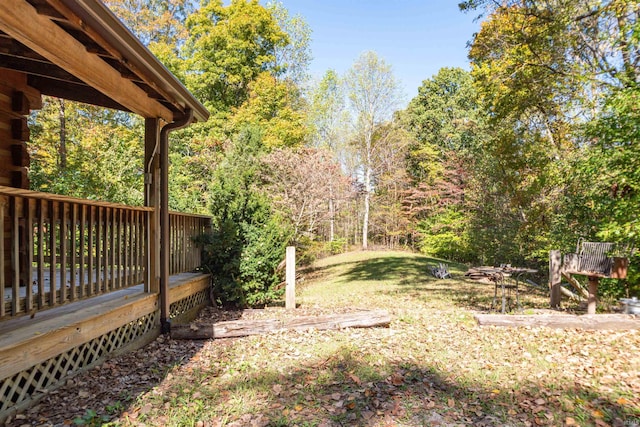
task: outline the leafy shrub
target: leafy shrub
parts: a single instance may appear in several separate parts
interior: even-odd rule
[[[426,219],[420,222],[418,228],[420,235],[419,247],[421,252],[427,255],[463,262],[468,261],[474,257],[470,250],[468,239],[464,227],[466,220],[461,212],[451,209],[449,209]]]
[[[218,167],[211,192],[211,207],[213,231],[202,238],[205,251],[204,269],[212,274],[213,292],[218,302],[224,305],[241,307],[263,305],[279,297],[281,292],[276,290],[276,286],[281,280],[277,270],[278,263],[284,258],[286,247],[290,234],[288,229],[278,217],[274,215],[268,200],[254,185],[260,163],[256,160],[262,153],[260,132],[253,128],[248,128],[241,133],[226,154],[225,158]]]
[[[348,242],[347,243],[347,239],[343,238],[338,238],[340,239],[334,239],[333,241],[327,242],[327,248],[329,253],[333,255],[335,255],[343,253],[346,251]]]

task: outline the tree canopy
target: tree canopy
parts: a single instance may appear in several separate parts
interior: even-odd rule
[[[302,16],[291,16],[281,2],[262,4],[256,0],[206,1],[109,0],[109,5],[134,32],[212,112],[211,120],[171,134],[170,207],[177,210],[212,214],[215,228],[207,240],[219,301],[231,304],[263,304],[277,295],[278,264],[287,243],[298,246],[303,259],[343,250],[348,244],[366,247],[371,243],[419,250],[427,254],[470,263],[514,263],[545,268],[549,250],[573,248],[578,238],[634,243],[639,231],[637,208],[640,198],[640,102],[640,32],[638,0],[606,0],[587,2],[576,0],[466,0],[460,6],[463,12],[478,14],[482,25],[469,44],[470,70],[446,67],[423,81],[416,96],[402,109],[402,96],[391,65],[375,52],[364,52],[343,75],[331,69],[313,79],[309,72],[311,29]],[[31,174],[34,189],[133,204],[143,203],[142,120],[128,114],[47,98],[42,110],[32,115]],[[618,296],[638,287],[637,259],[633,258],[629,281],[604,290]]]

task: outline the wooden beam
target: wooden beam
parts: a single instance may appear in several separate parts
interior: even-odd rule
[[[48,18],[39,14],[29,3],[23,0],[3,0],[0,4],[0,28],[17,40],[49,60],[134,112],[148,118],[159,117],[169,122],[173,122],[173,113],[158,102],[148,97],[146,93],[132,82],[122,78],[119,72],[110,67],[106,62],[96,55],[88,53],[84,45],[75,39]]]
[[[562,277],[564,277],[567,281],[578,293],[578,294],[586,299],[589,295],[587,290],[581,286],[579,282],[569,273],[563,271],[562,273]]]
[[[181,300],[209,288],[210,284],[210,274],[187,274],[184,278],[180,278],[180,275],[172,276],[172,280],[170,286],[170,293],[169,300],[171,304]]]
[[[486,314],[476,314],[475,317],[480,326],[529,327],[542,327],[566,329],[601,330],[625,330],[640,329],[640,316],[617,314],[584,315],[580,316],[562,314],[558,315],[508,315]]]
[[[132,111],[95,89],[82,83],[77,83],[68,81],[58,80],[42,76],[28,75],[28,81],[29,85],[39,90],[42,94],[98,106],[125,111]]]
[[[597,290],[599,282],[599,277],[595,276],[588,276],[588,291],[589,295],[587,299],[588,308],[587,309],[587,313],[591,315],[596,313],[597,297]]]
[[[46,2],[60,14],[66,18],[65,24],[74,26],[81,29],[103,49],[109,55],[109,59],[113,59],[125,64],[128,69],[134,74],[142,77],[146,86],[153,89],[160,97],[165,99],[169,104],[178,105],[174,95],[161,88],[155,81],[132,63],[123,58],[122,53],[118,51],[111,45],[96,31],[92,28],[87,27],[84,21],[74,13],[60,0],[49,0]],[[96,52],[102,56],[105,56],[104,53]]]
[[[318,316],[304,316],[283,320],[243,320],[220,322],[213,324],[177,325],[171,327],[171,339],[198,339],[227,338],[261,334],[284,330],[301,330],[316,329],[320,330],[349,328],[388,327],[392,319],[387,312],[378,310],[379,311],[365,311],[352,313]]]

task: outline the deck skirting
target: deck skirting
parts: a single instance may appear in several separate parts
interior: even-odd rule
[[[108,296],[103,296],[60,307],[60,312],[43,313],[42,319],[17,319],[16,326],[0,328],[0,423],[15,412],[30,406],[46,393],[61,385],[69,378],[100,363],[112,355],[139,348],[157,337],[160,331],[159,295],[144,293],[141,288],[130,288]],[[185,273],[171,277],[170,290],[170,316],[174,322],[185,321],[197,314],[198,310],[208,304],[209,275]]]

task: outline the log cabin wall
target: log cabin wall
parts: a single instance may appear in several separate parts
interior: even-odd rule
[[[28,87],[26,74],[0,69],[0,185],[29,189],[29,183],[27,173],[29,165],[29,158],[27,150],[27,143],[29,139],[29,130],[27,124],[27,117],[31,110],[41,108],[41,96],[35,89]]]
[[[26,145],[29,140],[29,129],[27,125],[27,117],[31,110],[41,108],[41,97],[39,92],[27,85],[27,78],[25,74],[0,68],[0,185],[18,188],[29,189],[28,169],[30,160]],[[4,230],[5,266],[10,266],[11,247],[10,216],[5,214]],[[12,272],[9,268],[5,268],[5,286],[10,286]],[[5,206],[5,212],[9,212],[9,207]],[[1,199],[0,203],[5,203]]]

